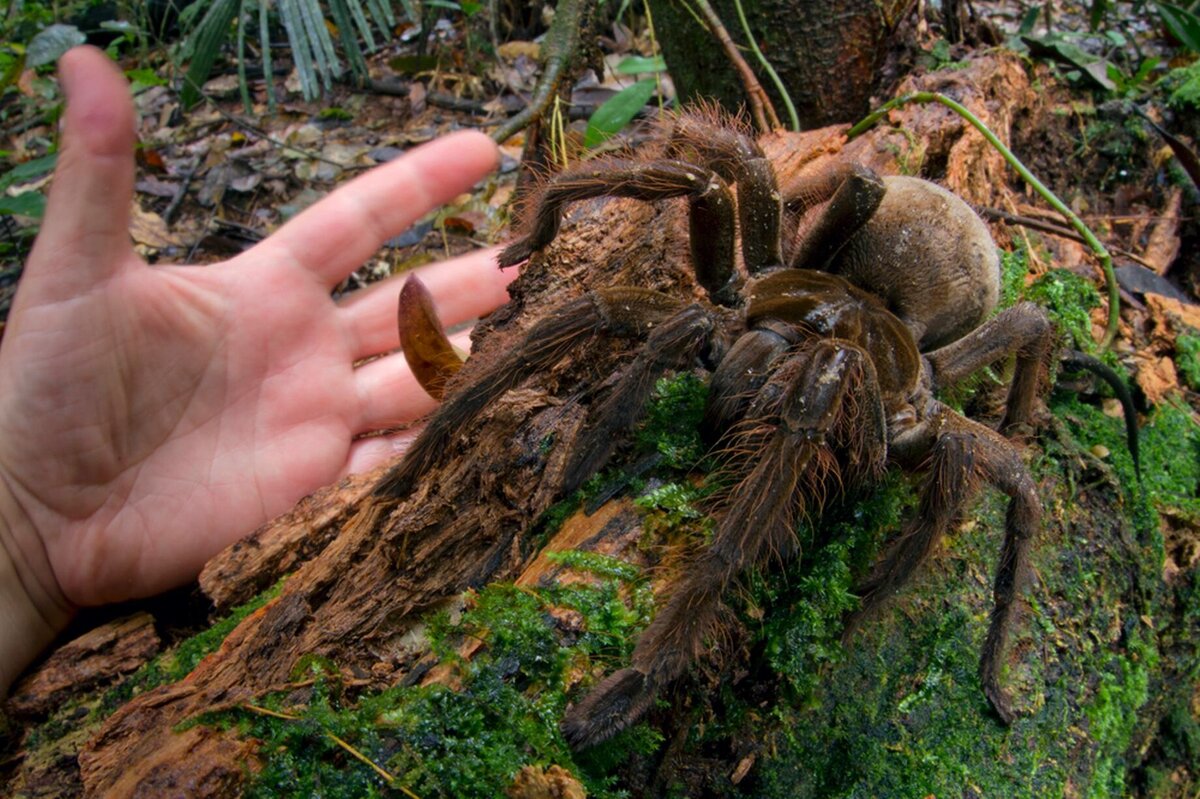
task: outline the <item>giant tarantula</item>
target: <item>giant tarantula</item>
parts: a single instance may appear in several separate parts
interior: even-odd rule
[[[652,202],[682,197],[688,200],[691,264],[707,299],[673,296],[632,285],[594,289],[534,322],[516,348],[449,396],[402,460],[380,481],[378,493],[403,497],[444,454],[462,427],[495,399],[597,336],[627,337],[643,342],[603,397],[592,404],[561,476],[560,494],[570,493],[601,468],[642,413],[659,376],[701,365],[712,373],[704,426],[723,453],[733,485],[717,504],[717,530],[636,643],[631,665],[606,678],[566,714],[563,731],[575,748],[600,742],[640,718],[660,690],[685,672],[723,616],[722,595],[742,571],[774,554],[794,553],[796,517],[817,502],[824,486],[861,484],[893,464],[926,473],[918,513],[887,548],[859,590],[867,613],[912,576],[983,482],[1010,496],[1005,535],[994,584],[994,607],[979,667],[984,692],[1002,721],[1015,715],[999,676],[1030,544],[1039,529],[1041,510],[1034,483],[1016,447],[999,434],[935,400],[935,392],[1014,352],[1017,359],[1001,430],[1029,420],[1053,328],[1041,308],[1025,302],[990,318],[999,297],[999,262],[988,230],[963,201],[932,183],[905,177],[882,178],[859,166],[843,166],[813,183],[806,202],[812,220],[801,237],[781,236],[782,203],[773,171],[756,142],[734,125],[715,125],[706,116],[676,116],[653,159],[609,157],[583,163],[550,179],[537,197],[527,230],[499,255],[501,267],[517,264],[553,242],[565,203],[614,195]],[[419,288],[411,282],[401,306],[420,307]],[[428,341],[409,353],[410,359],[433,358]],[[444,376],[451,366],[416,371]]]

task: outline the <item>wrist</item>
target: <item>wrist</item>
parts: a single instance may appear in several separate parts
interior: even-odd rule
[[[0,477],[0,701],[6,696],[12,684],[26,667],[47,647],[71,619],[72,610],[53,577],[40,535]]]

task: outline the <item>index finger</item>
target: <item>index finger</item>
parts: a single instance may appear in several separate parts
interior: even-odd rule
[[[436,139],[345,184],[295,218],[253,250],[256,258],[284,257],[316,276],[325,285],[331,288],[378,250],[383,242],[408,228],[414,221],[468,189],[498,165],[498,149],[491,139],[482,133],[467,130]]]

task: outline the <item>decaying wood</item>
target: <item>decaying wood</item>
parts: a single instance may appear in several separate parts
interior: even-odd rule
[[[97,627],[59,648],[44,662],[15,686],[5,705],[16,716],[42,716],[73,698],[137,669],[157,653],[160,645],[153,618],[148,613],[139,613]]]
[[[380,472],[350,478],[303,501],[298,507],[213,560],[200,583],[220,608],[240,602],[291,572],[278,598],[244,620],[183,682],[148,691],[119,708],[85,744],[78,759],[83,788],[89,796],[229,796],[244,777],[255,746],[230,732],[202,726],[172,731],[182,722],[200,713],[230,708],[288,686],[293,665],[304,655],[318,654],[359,675],[368,674],[382,688],[402,681],[424,653],[408,634],[422,613],[467,590],[495,580],[540,579],[555,567],[540,558],[527,533],[555,498],[549,478],[580,424],[580,411],[561,399],[606,378],[630,344],[598,339],[585,351],[510,392],[460,434],[445,465],[430,472],[412,496],[398,503],[369,493]],[[544,256],[535,258],[511,289],[513,300],[476,329],[476,352],[450,385],[450,392],[508,351],[531,320],[581,294],[587,286],[627,283],[676,293],[698,292],[687,267],[686,226],[679,203],[642,204],[629,200],[582,201],[567,214],[562,235]],[[974,201],[992,203],[1003,176],[976,133],[942,109],[912,107],[896,114],[907,136],[884,127],[845,146],[838,128],[801,135],[777,134],[767,142],[768,154],[777,161],[785,194],[803,171],[821,169],[833,159],[852,157],[892,174],[921,155],[924,163],[945,165],[937,177]],[[1033,96],[1017,59],[997,56],[977,60],[971,69],[914,81],[914,88],[943,91],[949,88],[1004,138],[1015,107]],[[565,527],[551,548],[573,545],[610,552],[636,537],[636,515],[627,505],[615,504],[589,520]],[[551,433],[558,439],[548,453],[541,444]]]

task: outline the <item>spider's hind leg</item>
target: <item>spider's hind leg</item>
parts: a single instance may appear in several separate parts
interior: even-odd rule
[[[1017,596],[1028,568],[1028,550],[1040,525],[1041,507],[1033,480],[1022,461],[1018,450],[998,433],[942,407],[931,426],[940,431],[931,447],[929,471],[922,488],[918,510],[901,534],[889,545],[867,579],[855,589],[863,598],[862,608],[847,619],[847,635],[853,632],[863,618],[877,611],[886,599],[907,582],[935,550],[944,534],[985,481],[1010,496],[1005,534],[994,583],[994,605],[980,662],[980,677],[985,695],[1001,719],[1009,724],[1015,717],[1010,698],[1000,683],[1001,660],[1009,633],[1018,614]]]

